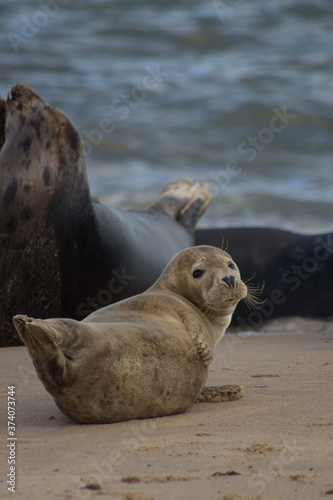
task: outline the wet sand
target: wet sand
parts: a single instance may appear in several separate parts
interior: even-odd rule
[[[267,329],[273,333],[227,335],[218,346],[209,373],[207,385],[242,384],[245,397],[237,401],[224,403],[197,403],[184,414],[161,418],[104,425],[77,425],[64,417],[38,379],[24,346],[0,349],[2,445],[1,449],[0,498],[39,499],[81,499],[108,498],[123,500],[207,499],[212,500],[313,500],[333,497],[333,324],[295,319],[272,323]],[[15,386],[16,440],[9,438],[7,427],[7,408],[8,386]],[[15,494],[7,490],[8,459],[11,455],[15,460]]]

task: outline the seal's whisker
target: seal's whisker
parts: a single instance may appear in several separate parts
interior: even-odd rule
[[[212,306],[208,304],[207,305],[206,311],[207,317],[213,316],[212,315],[214,310]]]
[[[201,312],[205,315],[206,315],[207,304],[204,301],[203,299],[202,304],[201,303],[198,307]]]
[[[224,248],[225,240],[223,235],[221,235],[221,246],[219,248],[220,250],[225,252],[228,253],[229,244],[228,240],[226,240],[226,244]]]
[[[208,318],[212,316],[213,315],[213,311],[214,311],[212,306],[207,305],[206,309],[205,314]]]
[[[208,317],[212,315],[213,310],[212,306],[211,306],[203,300],[201,305],[199,305],[199,309],[204,315]]]
[[[242,281],[246,284],[250,281],[255,277],[256,273],[253,273],[253,274],[249,279],[245,280]],[[251,287],[251,282],[250,285]],[[264,287],[264,284],[263,285]]]
[[[247,287],[248,293],[246,297],[245,296],[244,301],[248,307],[249,308],[259,309],[260,305],[266,302],[266,300],[262,300],[258,298],[262,295],[265,284],[265,282],[260,286],[259,284],[256,286],[252,284],[246,285]]]
[[[245,303],[249,309],[259,309],[258,304],[255,300],[254,302],[251,298],[246,297],[244,300]]]
[[[253,295],[260,296],[263,292],[265,286],[265,282],[263,282],[262,285],[256,285],[249,283],[251,284],[247,285],[248,291]]]

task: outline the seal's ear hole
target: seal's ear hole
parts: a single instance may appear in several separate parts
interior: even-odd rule
[[[236,268],[235,264],[233,262],[229,262],[228,265],[229,268],[235,270]]]
[[[199,278],[203,275],[205,271],[201,269],[196,269],[192,272],[194,273],[192,274],[194,278]]]

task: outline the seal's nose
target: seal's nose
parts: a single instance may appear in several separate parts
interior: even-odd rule
[[[235,277],[233,276],[227,276],[223,278],[222,281],[226,282],[229,287],[230,288],[234,288],[235,284]]]

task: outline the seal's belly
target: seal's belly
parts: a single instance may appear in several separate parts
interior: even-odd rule
[[[82,357],[80,361],[80,376],[73,371],[74,380],[70,387],[52,393],[60,409],[67,415],[76,421],[82,423],[98,422],[103,423],[120,421],[129,419],[154,417],[183,412],[192,405],[200,394],[207,378],[207,369],[203,364],[191,339],[181,339],[180,335],[167,335],[163,330],[154,334],[151,330],[147,333],[137,328],[122,335],[120,330],[100,351],[91,356],[87,357],[86,370],[82,370]]]

